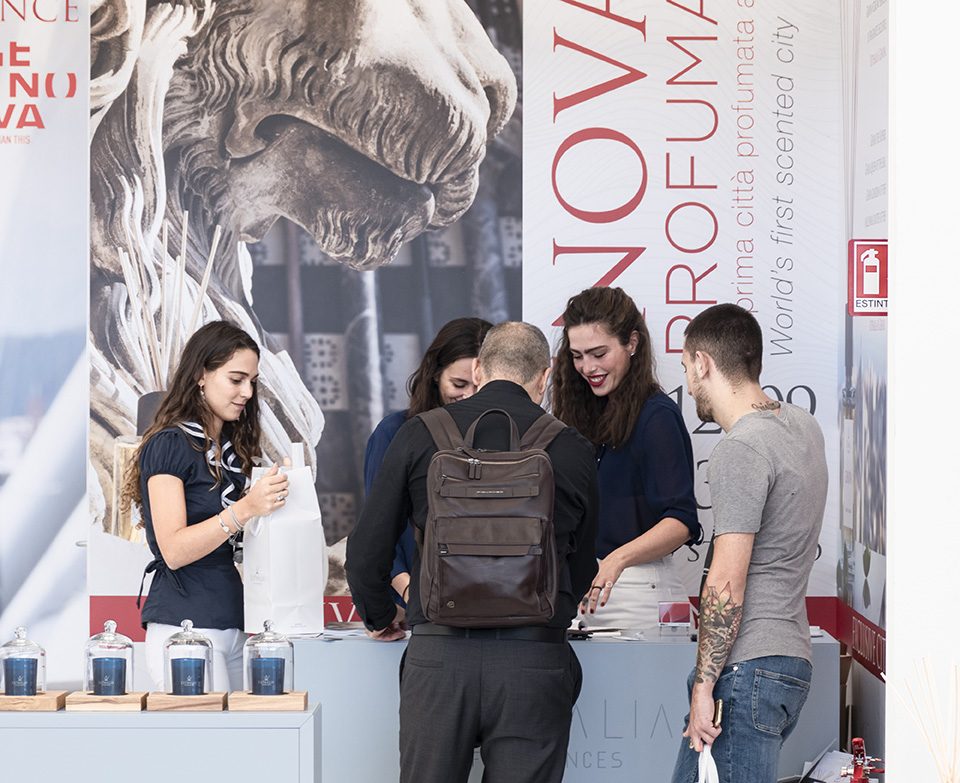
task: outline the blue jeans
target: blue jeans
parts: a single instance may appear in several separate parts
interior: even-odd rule
[[[808,695],[812,672],[811,664],[800,657],[770,656],[739,662],[724,668],[714,688],[714,699],[723,699],[722,732],[712,745],[712,755],[717,767],[720,783],[774,783],[777,778],[779,754],[784,741],[793,729]],[[671,783],[698,783],[698,754],[689,748],[689,740],[683,736]],[[694,677],[693,671],[688,679],[688,695],[692,689]]]

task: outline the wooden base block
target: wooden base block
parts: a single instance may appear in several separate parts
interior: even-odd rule
[[[257,695],[241,691],[229,693],[228,700],[228,710],[235,711],[303,711],[307,710],[308,696],[307,692],[290,692],[279,695]]]
[[[122,695],[107,696],[84,692],[74,692],[67,695],[65,710],[70,711],[111,712],[139,712],[145,708],[147,693],[129,693]]]
[[[226,692],[210,693],[194,696],[186,696],[174,695],[161,692],[152,692],[147,695],[146,706],[147,711],[221,711],[225,709],[227,696]]]
[[[67,691],[48,691],[34,696],[12,696],[0,695],[0,711],[58,711],[64,708]]]

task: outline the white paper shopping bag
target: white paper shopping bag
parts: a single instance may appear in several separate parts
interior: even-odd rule
[[[324,627],[324,594],[327,578],[327,552],[319,505],[311,469],[304,465],[303,444],[294,444],[291,468],[280,468],[289,479],[289,493],[283,507],[266,516],[252,520],[244,530],[243,563],[245,630],[250,633],[262,632],[264,621],[271,620],[275,631],[286,634],[321,633]],[[255,468],[252,475],[253,482],[266,472],[267,468]]]
[[[719,776],[716,764],[712,757],[711,745],[704,744],[701,752],[699,756],[699,783],[720,783]]]

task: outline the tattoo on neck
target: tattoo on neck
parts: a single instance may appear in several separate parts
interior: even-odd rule
[[[761,411],[770,411],[779,409],[782,404],[778,401],[772,400],[767,400],[763,402],[752,403],[752,407],[756,410]]]
[[[729,583],[719,592],[715,586],[707,585],[701,598],[698,652],[695,679],[697,683],[716,682],[725,664],[737,636],[742,618],[743,605],[733,602],[731,587]]]

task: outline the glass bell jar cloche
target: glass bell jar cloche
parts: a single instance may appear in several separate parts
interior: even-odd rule
[[[165,690],[168,694],[189,696],[194,695],[202,695],[212,690],[213,650],[211,641],[199,632],[193,630],[193,622],[188,619],[181,623],[182,630],[170,636],[164,644]]]
[[[2,682],[3,694],[7,696],[34,696],[45,691],[45,652],[43,648],[26,638],[26,629],[21,625],[15,629],[15,638],[0,647],[0,678]]]
[[[294,649],[292,643],[283,635],[272,630],[272,622],[268,620],[264,624],[264,631],[249,638],[243,648],[244,690],[248,693],[259,695],[279,695],[293,691],[293,665]]]
[[[131,691],[133,683],[133,644],[131,639],[116,632],[117,624],[114,620],[107,620],[104,624],[104,631],[91,637],[85,646],[84,683],[84,690],[95,695],[114,696],[121,696]]]

